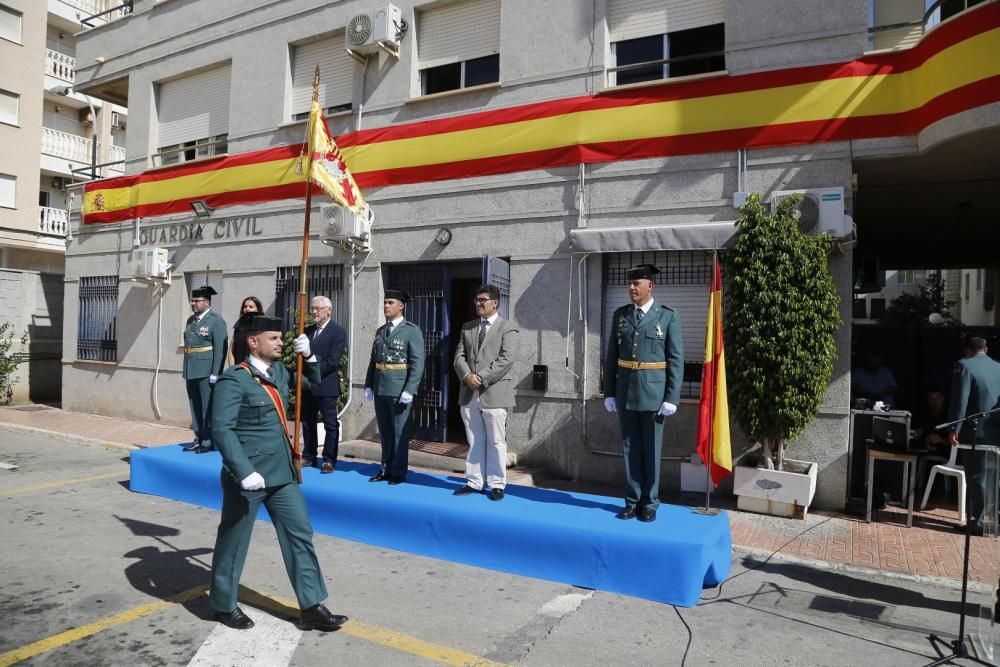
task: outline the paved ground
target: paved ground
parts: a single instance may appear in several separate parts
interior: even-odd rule
[[[52,435],[9,428],[0,432],[0,495],[4,509],[0,522],[3,548],[0,575],[0,667],[18,663],[33,665],[309,665],[324,664],[433,665],[778,665],[924,665],[948,649],[929,639],[935,633],[950,642],[958,625],[958,595],[954,582],[922,580],[872,571],[835,570],[772,556],[736,555],[730,577],[719,587],[706,590],[697,608],[683,608],[460,565],[317,535],[316,547],[331,594],[329,606],[352,620],[337,633],[300,632],[289,620],[297,615],[272,527],[258,522],[243,579],[242,603],[259,626],[243,634],[210,622],[205,593],[218,512],[127,490],[128,464],[121,448],[89,446]],[[800,526],[815,535],[832,524],[818,517]]]
[[[958,580],[962,575],[963,536],[953,531],[958,515],[953,507],[928,507],[928,511],[915,513],[913,528],[905,527],[905,511],[894,507],[875,513],[871,525],[856,517],[833,513],[813,512],[805,521],[776,518],[736,511],[731,500],[717,499],[721,506],[730,510],[734,545],[748,553],[768,554],[777,551],[780,556],[822,562],[828,565],[875,569],[893,573]],[[185,441],[190,438],[190,430],[100,416],[74,413],[44,406],[0,407],[0,429],[61,434],[70,440],[107,446],[152,446]],[[998,558],[995,541],[974,537],[970,557],[970,574],[973,579],[982,581],[995,580]],[[416,465],[462,470],[461,460],[436,456],[435,450],[426,447],[420,452],[414,452],[411,459]],[[619,490],[594,485],[542,480],[539,485],[615,496]],[[342,444],[342,451],[364,458],[377,457],[375,446],[359,441]],[[530,474],[511,470],[511,483],[530,485],[534,483]],[[699,503],[699,498],[680,496],[667,499],[674,502]]]

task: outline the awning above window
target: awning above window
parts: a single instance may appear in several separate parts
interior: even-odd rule
[[[632,252],[666,250],[704,250],[723,249],[731,240],[736,233],[735,221],[671,225],[615,228],[587,229],[574,229],[570,231],[571,244],[573,252]]]

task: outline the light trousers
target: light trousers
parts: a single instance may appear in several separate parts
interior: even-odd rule
[[[477,391],[469,403],[460,407],[469,445],[469,450],[466,462],[466,477],[469,486],[480,491],[483,487],[484,477],[488,487],[502,489],[506,487],[506,464],[507,454],[506,431],[507,408],[483,408]]]

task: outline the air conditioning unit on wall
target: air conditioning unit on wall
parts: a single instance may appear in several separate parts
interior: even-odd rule
[[[381,47],[398,52],[401,38],[406,26],[399,8],[391,4],[387,4],[374,10],[354,16],[348,23],[345,30],[345,47],[354,53],[365,54],[377,52]]]
[[[328,245],[335,244],[343,244],[365,249],[371,249],[371,229],[374,219],[374,214],[371,208],[366,206],[364,215],[358,216],[337,205],[322,206],[321,211],[324,221],[319,235],[321,242]]]
[[[772,193],[770,200],[773,211],[782,199],[791,195],[803,195],[796,207],[796,213],[801,231],[807,234],[826,234],[834,239],[840,239],[853,234],[853,220],[845,211],[844,187],[776,191]]]

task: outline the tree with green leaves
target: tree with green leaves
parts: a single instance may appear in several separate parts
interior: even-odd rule
[[[932,313],[940,314],[944,323],[955,323],[955,318],[950,309],[955,305],[956,301],[944,298],[945,282],[939,271],[929,274],[925,281],[919,285],[917,293],[905,293],[895,298],[890,302],[883,315],[877,319],[882,324],[923,326],[927,324]]]
[[[839,295],[829,270],[828,257],[831,241],[825,236],[807,236],[800,231],[794,209],[799,197],[783,197],[774,212],[767,211],[758,194],[752,194],[742,208],[733,247],[724,254],[726,271],[725,336],[730,407],[739,424],[751,439],[762,444],[765,467],[783,469],[785,441],[799,436],[816,415],[831,378],[836,351],[834,334],[841,325]]]
[[[0,322],[0,405],[7,405],[12,401],[14,388],[18,379],[16,375],[17,367],[21,361],[21,354],[28,341],[28,333],[24,332],[22,336],[17,338],[12,324],[8,322]]]

